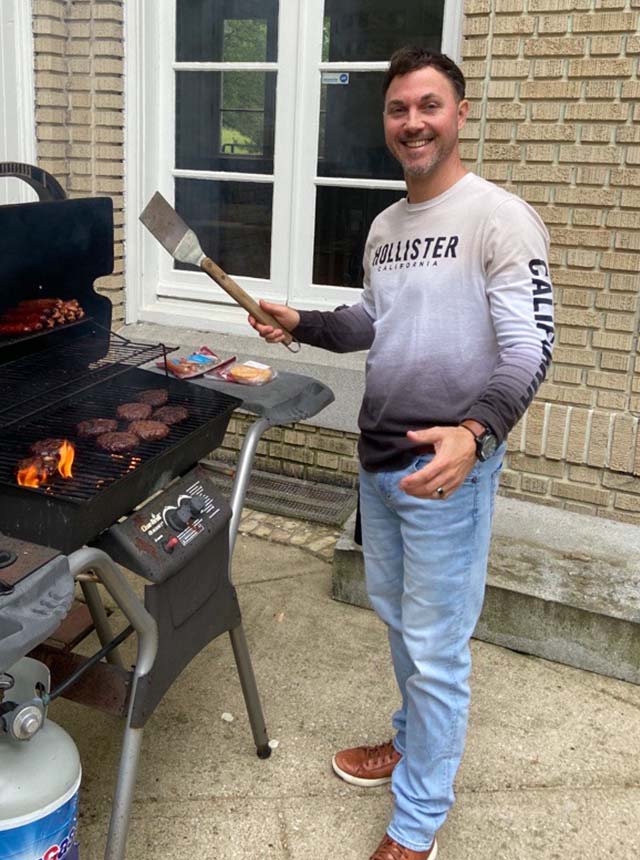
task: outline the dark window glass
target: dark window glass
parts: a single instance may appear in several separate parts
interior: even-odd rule
[[[350,287],[362,287],[363,272],[362,259],[368,231],[372,221],[379,212],[407,194],[401,190],[363,189],[355,188],[317,187],[313,277],[313,283],[320,285],[332,285]]]
[[[386,61],[396,49],[410,43],[416,43],[433,50],[440,50],[444,7],[444,0],[418,0],[395,4],[386,0],[325,0],[325,21],[323,45],[323,61]]]
[[[383,119],[382,74],[370,72],[349,73],[347,84],[323,84],[321,94],[318,170],[318,176],[384,179],[402,179],[403,175],[400,165],[389,153],[384,140]]]
[[[277,62],[278,0],[177,0],[176,23],[176,59],[180,62]]]
[[[270,275],[270,258],[272,223],[272,203],[273,189],[271,184],[181,179],[175,179],[175,194],[176,210],[197,235],[204,252],[229,274],[268,279]],[[192,266],[176,263],[176,268],[195,270]]]
[[[246,71],[214,72],[198,72],[184,71],[176,73],[176,165],[177,169],[218,170],[260,173],[273,173],[276,73]]]

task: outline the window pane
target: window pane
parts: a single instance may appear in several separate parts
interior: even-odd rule
[[[273,173],[276,72],[184,72],[176,72],[176,167],[180,169],[215,170],[262,173]]]
[[[322,84],[321,95],[318,176],[387,179],[403,179],[401,166],[388,152],[384,141],[383,118],[382,74],[370,72],[349,73],[347,84]]]
[[[406,196],[406,192],[401,190],[396,191],[351,188],[317,187],[313,277],[314,284],[353,287],[362,287],[362,260],[367,234],[372,221],[379,212],[400,198]]]
[[[176,23],[176,59],[181,62],[276,62],[277,53],[278,0],[177,0]]]
[[[196,233],[204,252],[229,274],[239,276],[249,276],[266,279],[270,278],[270,258],[272,219],[272,184],[176,179],[175,188],[176,210]],[[176,263],[176,268],[194,270],[193,266]]]
[[[401,4],[394,4],[386,0],[325,0],[325,23],[323,45],[323,61],[386,61],[396,49],[406,44],[417,43],[429,49],[440,50],[444,4],[444,0],[406,0]]]

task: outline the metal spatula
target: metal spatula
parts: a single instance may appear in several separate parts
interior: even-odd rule
[[[262,324],[269,325],[282,330],[285,335],[284,344],[288,349],[293,341],[299,346],[290,333],[273,317],[262,309],[258,303],[213,261],[205,255],[195,233],[180,217],[175,210],[160,193],[156,192],[150,200],[140,216],[140,220],[151,233],[176,260],[199,267],[205,272],[240,305]]]

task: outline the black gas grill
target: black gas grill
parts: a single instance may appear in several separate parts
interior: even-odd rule
[[[53,547],[67,554],[96,538],[102,531],[158,489],[186,471],[222,442],[230,416],[241,401],[227,395],[139,369],[139,365],[161,358],[168,350],[162,345],[136,344],[110,332],[111,302],[94,291],[94,279],[112,271],[113,225],[111,200],[96,198],[0,207],[0,314],[23,299],[46,298],[76,299],[85,312],[85,318],[36,333],[0,337],[0,531],[17,538]],[[169,392],[169,404],[187,407],[188,419],[171,426],[169,436],[158,442],[142,442],[128,454],[110,454],[97,448],[94,441],[78,438],[75,425],[91,418],[115,418],[118,405],[136,400],[141,390],[162,387]],[[54,475],[37,489],[16,484],[16,462],[28,456],[31,443],[50,437],[68,439],[76,448],[72,479]],[[119,429],[126,430],[126,422],[119,422]]]

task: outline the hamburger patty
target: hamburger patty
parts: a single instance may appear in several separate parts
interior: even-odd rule
[[[47,438],[42,440],[37,441],[30,446],[31,453],[35,455],[47,458],[57,458],[59,455],[59,451],[65,440],[62,438]]]
[[[151,416],[152,406],[146,403],[127,403],[117,406],[117,417],[127,421],[146,420]]]
[[[164,389],[151,389],[142,391],[139,393],[137,398],[140,402],[148,404],[154,408],[162,406],[167,403],[169,396],[168,391]]]
[[[107,432],[96,438],[96,445],[101,449],[110,453],[123,453],[134,449],[139,443],[139,438],[134,433],[128,432]]]
[[[132,422],[128,427],[128,431],[134,434],[144,441],[156,441],[165,438],[169,432],[169,426],[165,423],[154,420],[141,420]]]
[[[164,406],[154,412],[153,417],[154,420],[162,422],[166,424],[171,425],[181,422],[187,419],[189,414],[187,409],[183,406]]]
[[[16,472],[30,468],[34,468],[40,476],[44,471],[48,476],[56,472],[56,461],[52,458],[45,459],[38,455],[36,455],[19,460],[16,465]]]
[[[85,438],[93,438],[108,432],[116,431],[119,423],[114,419],[104,418],[96,418],[83,421],[78,424],[76,429],[79,436]]]

